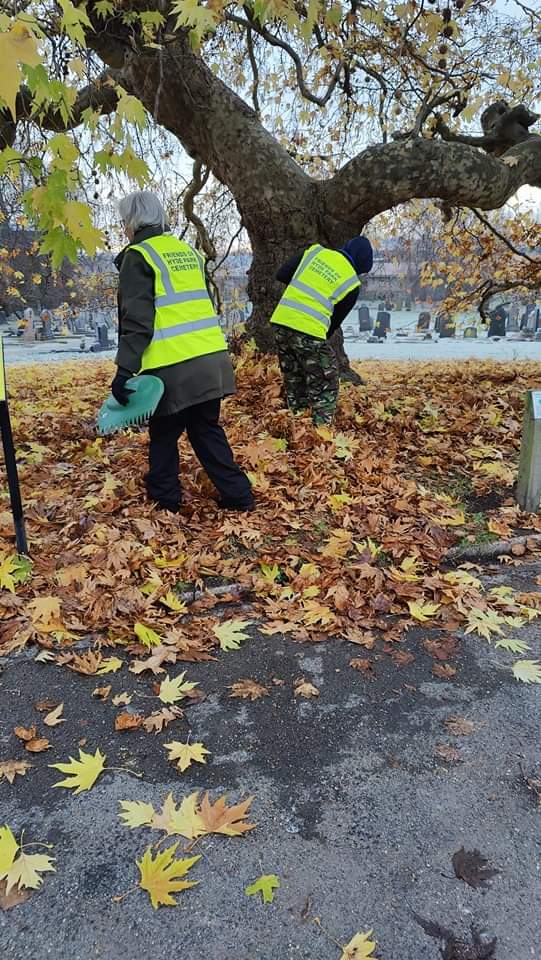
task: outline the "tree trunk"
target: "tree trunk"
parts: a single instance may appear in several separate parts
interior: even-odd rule
[[[512,161],[508,164],[469,145],[417,138],[369,147],[327,181],[311,179],[263,125],[254,110],[213,73],[182,31],[160,48],[140,45],[131,25],[118,15],[106,19],[96,13],[95,0],[87,0],[86,11],[94,28],[86,32],[87,43],[115,73],[115,81],[142,102],[156,121],[175,135],[190,155],[199,158],[233,194],[253,249],[253,262],[249,272],[248,293],[254,308],[248,327],[261,349],[273,349],[269,318],[284,288],[273,278],[279,265],[303,246],[316,242],[336,247],[358,232],[376,214],[414,198],[440,198],[448,203],[489,209],[502,206],[523,183],[541,187],[541,137],[512,146]],[[351,377],[341,333],[333,338],[342,376]]]

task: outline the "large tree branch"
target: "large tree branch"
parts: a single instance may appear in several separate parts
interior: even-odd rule
[[[515,146],[502,159],[486,155],[470,146],[433,140],[419,139],[370,147],[348,163],[329,181],[319,183],[326,215],[330,222],[335,221],[333,232],[339,242],[348,234],[357,231],[373,217],[379,213],[415,198],[440,199],[453,205],[475,207],[484,210],[499,208],[523,185],[541,187],[541,138],[536,137]]]

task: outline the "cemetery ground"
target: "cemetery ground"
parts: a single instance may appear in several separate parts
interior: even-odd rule
[[[541,659],[539,517],[520,513],[513,501],[524,391],[537,385],[537,363],[363,364],[366,388],[344,387],[336,430],[318,429],[283,410],[276,364],[246,353],[237,361],[238,396],[225,404],[226,426],[239,460],[250,472],[258,500],[258,511],[247,516],[224,515],[213,507],[208,483],[185,448],[186,504],[179,518],[155,513],[142,499],[145,432],[96,439],[93,418],[110,380],[111,366],[95,364],[9,370],[12,415],[18,447],[33,566],[15,557],[7,505],[0,515],[1,591],[0,760],[1,817],[28,855],[54,858],[55,873],[34,861],[42,886],[12,894],[20,903],[0,913],[3,956],[137,959],[179,950],[191,960],[317,960],[380,957],[384,960],[470,960],[539,956],[540,852],[539,663]],[[200,857],[182,878],[199,884],[183,891],[169,881],[177,906],[152,907],[149,896],[164,898],[168,882],[147,883],[135,862],[157,857],[177,842],[176,858]],[[104,756],[77,795],[50,764],[65,763],[80,751]],[[489,561],[448,554],[458,546],[480,552],[496,540],[510,543]],[[265,874],[278,878],[271,903],[244,890]],[[343,950],[359,932],[357,952]]]

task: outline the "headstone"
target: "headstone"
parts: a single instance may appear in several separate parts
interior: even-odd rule
[[[373,332],[374,336],[378,338],[386,338],[387,332],[390,328],[390,312],[383,310],[378,311],[376,321]]]
[[[526,397],[516,493],[516,499],[521,509],[527,512],[535,512],[539,510],[541,499],[541,391],[528,391]]]
[[[34,314],[32,308],[27,308],[24,312],[23,316],[25,324],[23,335],[23,340],[26,342],[33,342],[36,338],[34,324]]]
[[[464,329],[464,339],[473,339],[477,338],[477,327],[473,326],[469,326]]]
[[[43,310],[41,314],[42,332],[42,340],[48,340],[52,339],[53,334],[52,327],[52,318],[49,310]]]
[[[378,302],[378,311],[384,311],[386,308],[386,306],[384,302],[380,302],[379,304]]]
[[[411,311],[412,307],[412,303],[410,299],[406,299],[404,302],[404,310],[409,311]]]
[[[98,341],[102,350],[105,350],[109,348],[108,328],[106,324],[101,324],[98,328]]]
[[[390,301],[386,301],[384,305],[384,310],[387,311],[391,311],[393,308],[393,303]]]
[[[503,307],[498,307],[491,313],[488,333],[488,337],[505,337],[507,318],[507,313]]]
[[[358,309],[358,326],[359,332],[362,332],[371,330],[373,325],[370,315],[370,309],[365,305],[361,305]]]
[[[440,339],[454,338],[456,330],[454,321],[450,318],[443,315],[440,319],[440,326],[439,331]]]
[[[507,328],[506,328],[508,332],[514,332],[518,331],[519,327],[518,311],[514,309],[509,312],[507,324]]]
[[[418,332],[428,331],[430,326],[431,316],[430,312],[424,311],[419,314],[417,323],[416,328]]]

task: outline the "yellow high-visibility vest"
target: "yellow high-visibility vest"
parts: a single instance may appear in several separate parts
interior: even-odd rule
[[[154,292],[155,316],[153,338],[143,353],[140,372],[174,364],[197,357],[226,350],[227,344],[212,302],[206,287],[203,257],[187,243],[167,234],[163,234],[129,246],[141,254],[154,272]]]
[[[348,258],[343,254],[316,244],[307,249],[294,275],[272,315],[271,323],[287,327],[320,339],[326,339],[333,311],[337,302],[354,289],[360,286],[360,280]]]

